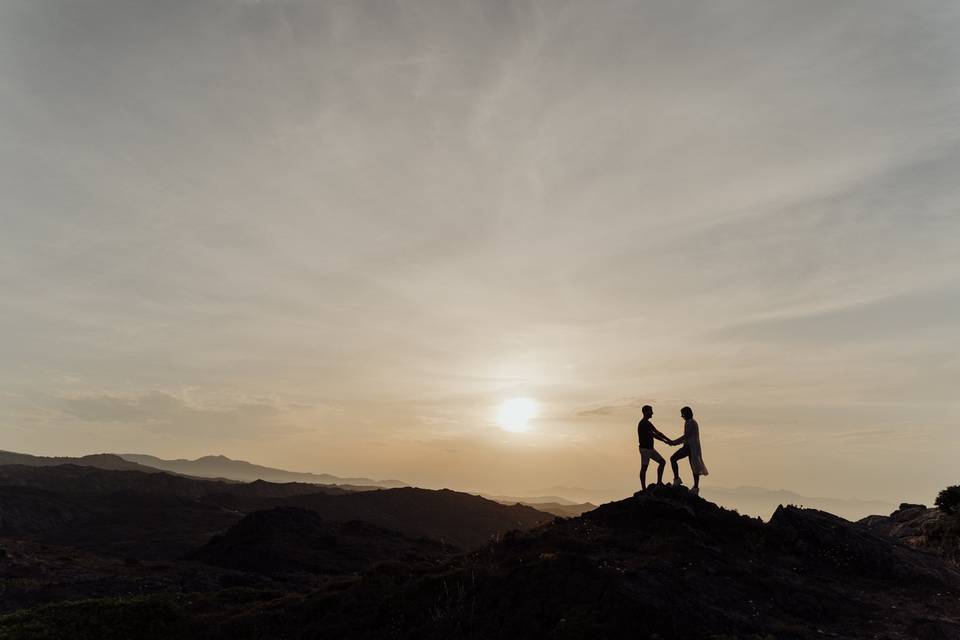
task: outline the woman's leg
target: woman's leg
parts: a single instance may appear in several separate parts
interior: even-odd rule
[[[688,456],[689,456],[689,448],[685,445],[672,455],[670,459],[672,471],[673,471],[675,481],[679,481],[679,472],[678,461]]]

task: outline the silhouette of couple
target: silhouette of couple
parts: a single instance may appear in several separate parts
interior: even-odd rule
[[[683,407],[680,413],[685,422],[683,435],[675,439],[670,439],[658,430],[651,422],[653,407],[645,404],[642,408],[642,418],[637,427],[641,462],[640,478],[642,490],[646,489],[646,472],[651,459],[658,463],[657,484],[663,484],[663,474],[666,460],[654,449],[654,439],[659,440],[671,446],[683,444],[670,458],[671,465],[674,476],[673,485],[678,486],[682,484],[679,474],[678,461],[688,457],[694,480],[693,493],[698,494],[700,476],[709,474],[703,460],[699,434],[699,426],[693,416],[691,407]]]

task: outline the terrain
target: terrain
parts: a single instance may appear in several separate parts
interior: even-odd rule
[[[710,638],[715,639],[825,638],[960,639],[960,571],[941,555],[902,541],[881,517],[857,524],[818,510],[781,505],[767,523],[724,509],[681,488],[654,486],[638,496],[605,504],[574,518],[555,518],[524,506],[508,506],[467,494],[406,488],[357,493],[301,493],[300,485],[242,485],[141,474],[138,481],[127,473],[67,468],[0,467],[0,495],[18,497],[21,507],[46,500],[79,501],[111,498],[114,479],[120,495],[158,496],[193,509],[213,507],[230,516],[215,526],[213,515],[198,519],[203,526],[184,553],[158,560],[124,557],[129,548],[102,544],[111,537],[128,535],[104,525],[93,535],[45,541],[51,531],[67,532],[58,526],[12,529],[17,513],[4,507],[0,562],[3,590],[0,638],[481,638]],[[140,538],[142,545],[167,530],[152,519]],[[182,521],[181,506],[167,506],[169,518]],[[58,487],[55,473],[69,479],[72,488]],[[81,519],[69,527],[81,532],[90,525]],[[58,510],[34,508],[55,521]],[[164,482],[174,494],[157,492]]]
[[[95,454],[78,457],[48,457],[0,450],[0,465],[41,466],[56,466],[68,464],[112,470],[130,470],[155,473],[158,469],[127,460],[114,454]]]
[[[502,504],[522,504],[561,517],[574,517],[596,508],[596,505],[589,502],[579,503],[557,496],[544,496],[524,497],[478,494]]]
[[[358,492],[303,483],[241,483],[194,479],[163,473],[147,473],[136,471],[115,471],[72,465],[37,467],[12,465],[0,466],[0,537],[26,537],[37,542],[74,547],[95,553],[145,560],[177,559],[209,541],[212,536],[222,533],[250,513],[282,506],[305,506],[332,521],[362,520],[415,537],[424,537],[467,549],[509,530],[535,526],[551,519],[551,515],[523,506],[508,506],[464,493],[405,488]]]
[[[960,514],[948,513],[936,508],[928,508],[924,505],[903,503],[899,508],[888,516],[869,516],[859,521],[865,527],[873,531],[892,537],[909,546],[936,554],[951,562],[960,564]]]
[[[896,509],[896,503],[890,503],[879,500],[849,499],[810,496],[782,489],[776,490],[750,486],[728,487],[716,486],[711,483],[703,487],[703,497],[715,503],[742,513],[768,520],[780,504],[791,504],[826,511],[850,520],[857,520],[869,515],[889,513]],[[602,489],[591,489],[569,486],[555,486],[533,492],[541,497],[534,498],[520,497],[509,499],[518,502],[537,505],[554,502],[562,504],[589,503],[598,504],[614,500],[624,494],[624,490]],[[648,479],[656,477],[654,469]],[[665,476],[670,477],[669,467]],[[501,500],[500,496],[491,498]]]
[[[326,520],[314,511],[293,507],[277,507],[270,510],[254,512],[246,516],[224,534],[216,536],[191,555],[189,559],[225,568],[250,571],[272,576],[303,573],[323,575],[337,575],[358,573],[384,563],[393,563],[408,570],[429,566],[432,561],[450,556],[456,549],[425,537],[414,539],[395,531],[357,520],[338,522]]]

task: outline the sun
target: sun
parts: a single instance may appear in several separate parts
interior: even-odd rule
[[[499,426],[506,431],[517,433],[529,431],[529,421],[537,416],[539,412],[539,408],[536,402],[529,398],[511,398],[503,402],[499,407],[496,420]]]

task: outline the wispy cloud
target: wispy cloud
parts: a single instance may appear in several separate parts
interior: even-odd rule
[[[0,3],[0,337],[0,391],[8,391],[0,419],[37,448],[107,449],[132,430],[148,447],[195,435],[260,452],[271,433],[274,463],[303,466],[321,451],[344,473],[415,478],[419,466],[465,478],[465,468],[404,447],[372,457],[363,442],[387,442],[390,435],[495,439],[489,416],[503,398],[529,394],[543,404],[539,441],[568,448],[570,465],[553,465],[529,452],[500,469],[505,479],[532,465],[538,486],[573,482],[563,475],[577,472],[606,486],[636,473],[622,446],[644,394],[710,409],[703,424],[718,426],[711,466],[747,485],[769,477],[812,494],[825,476],[791,464],[797,446],[828,433],[931,425],[960,415],[952,383],[960,373],[956,322],[960,265],[960,126],[960,9],[947,0],[808,3],[518,2],[398,2],[49,0]],[[852,462],[854,482],[882,483],[894,455],[875,451]],[[733,440],[745,438],[769,466],[744,466]],[[499,443],[473,464],[494,464],[509,445]],[[939,483],[946,471],[909,482]],[[926,455],[922,441],[897,445]]]
[[[101,394],[60,397],[59,408],[65,415],[87,422],[98,423],[115,423],[182,437],[264,438],[287,432],[295,432],[303,429],[293,421],[295,411],[302,411],[304,407],[250,401],[226,407],[210,407],[198,406],[179,396],[160,391],[153,391],[140,394],[124,395]]]

